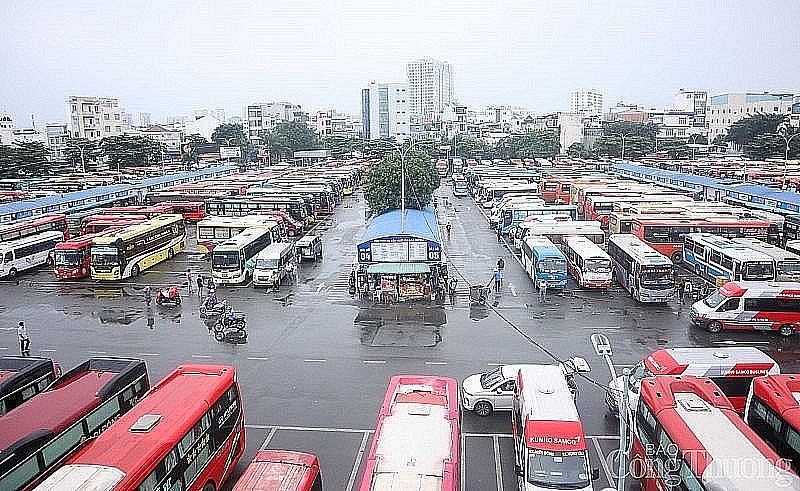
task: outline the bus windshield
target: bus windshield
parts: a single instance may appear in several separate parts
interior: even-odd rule
[[[800,274],[800,262],[796,261],[780,261],[777,266],[777,270],[779,275],[796,275]]]
[[[487,389],[491,388],[498,383],[503,380],[502,367],[498,367],[496,368],[484,373],[480,377],[480,381],[482,388]]]
[[[216,250],[212,255],[212,268],[218,270],[233,269],[237,269],[240,267],[239,258],[239,251],[223,251],[217,252]]]
[[[93,247],[91,250],[91,261],[92,265],[115,265],[119,262],[117,249],[113,247]]]
[[[566,271],[566,261],[561,259],[551,258],[541,260],[538,264],[538,268],[540,272],[549,273],[560,273]]]
[[[270,259],[259,259],[256,263],[255,267],[258,269],[270,269],[278,267],[278,261],[275,257]]]
[[[584,268],[587,272],[598,273],[607,273],[611,271],[611,262],[606,259],[587,259],[584,263]]]
[[[641,380],[645,378],[654,375],[645,367],[644,361],[640,361],[633,366],[630,373],[628,377],[628,383],[629,389],[633,392],[638,394]]]
[[[774,278],[774,264],[771,262],[749,262],[744,265],[743,277],[749,280],[770,280]]]
[[[661,269],[659,270],[653,270],[643,269],[641,274],[640,281],[642,285],[655,286],[671,286],[673,283],[673,278],[672,273],[668,270]]]
[[[73,250],[56,250],[54,253],[54,264],[58,266],[71,267],[77,267],[83,265],[84,257],[83,251]]]
[[[717,291],[706,297],[703,301],[707,306],[715,310],[727,297],[721,294]]]
[[[536,450],[531,450],[528,460],[528,483],[547,488],[569,489],[567,488],[580,489],[589,486],[590,482],[588,471],[588,461],[585,451],[574,451],[560,452]]]

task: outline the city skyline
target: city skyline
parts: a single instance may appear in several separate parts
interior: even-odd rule
[[[63,103],[69,95],[115,97],[127,112],[151,112],[154,122],[203,107],[223,108],[231,115],[242,114],[244,107],[255,102],[290,101],[309,111],[332,108],[355,115],[360,114],[360,89],[372,80],[395,83],[406,82],[406,63],[424,56],[448,61],[455,69],[459,102],[472,108],[494,105],[522,106],[539,113],[568,109],[570,90],[591,86],[603,93],[606,108],[622,101],[667,108],[679,88],[698,88],[714,93],[776,90],[797,91],[794,75],[800,72],[800,60],[788,55],[800,14],[800,4],[772,1],[757,9],[744,2],[727,2],[725,7],[677,2],[668,6],[652,7],[635,2],[528,2],[522,5],[509,1],[493,5],[450,3],[400,5],[362,2],[328,3],[306,0],[278,6],[233,2],[222,10],[181,1],[142,10],[139,6],[107,5],[100,9],[88,1],[9,4],[0,23],[6,41],[0,51],[0,111],[10,111],[21,124],[35,114],[37,124],[64,120]]]

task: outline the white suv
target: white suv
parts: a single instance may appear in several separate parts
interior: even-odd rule
[[[469,376],[462,382],[461,395],[463,409],[474,411],[478,416],[490,416],[494,410],[510,411],[512,407],[512,401],[517,375],[520,368],[526,365],[500,365],[486,372]]]

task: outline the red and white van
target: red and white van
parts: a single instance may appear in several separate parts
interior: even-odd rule
[[[690,319],[694,325],[707,329],[715,334],[725,329],[772,331],[776,330],[783,336],[792,336],[800,327],[800,282],[753,282],[741,281],[727,283],[706,298],[693,304],[690,314]]]
[[[780,374],[780,369],[778,363],[759,349],[751,347],[701,348],[688,347],[663,349],[655,351],[632,367],[626,382],[624,376],[619,376],[609,383],[610,390],[606,392],[606,404],[612,412],[618,413],[620,389],[627,386],[629,414],[634,415],[637,406],[642,379],[658,375],[692,375],[698,377],[708,377],[718,386],[729,399],[737,412],[743,414],[752,379],[757,376]]]

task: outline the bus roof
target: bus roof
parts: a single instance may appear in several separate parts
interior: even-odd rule
[[[534,235],[549,234],[563,234],[576,235],[586,233],[595,233],[604,234],[599,221],[576,221],[572,220],[566,221],[547,221],[537,220],[537,216],[529,216],[518,226],[523,229],[531,229],[530,233]]]
[[[95,237],[111,234],[115,229],[110,228],[97,233],[87,234],[58,243],[55,247],[56,250],[68,250],[81,249],[91,245]]]
[[[707,489],[720,489],[741,490],[800,489],[800,478],[786,470],[779,456],[747,426],[718,387],[709,379],[690,376],[659,376],[642,379],[641,400],[645,401],[672,440],[686,457],[686,461]],[[786,480],[788,486],[781,487],[776,484],[781,479]],[[757,469],[761,472],[747,472],[747,469]],[[770,469],[764,469],[763,465],[768,465]]]
[[[119,239],[128,240],[152,229],[165,225],[173,223],[183,223],[183,216],[179,214],[164,214],[142,222],[137,224],[133,224],[116,231],[112,234],[95,238],[93,243],[100,245],[112,244]]]
[[[746,237],[747,238],[732,238],[731,240],[735,242],[746,246],[752,249],[762,252],[779,261],[800,261],[800,256],[792,252],[772,244],[767,243],[758,239]]]
[[[0,242],[0,248],[7,249],[13,249],[20,246],[48,239],[56,239],[62,242],[64,236],[63,232],[52,230],[50,231],[44,232],[9,241]]]
[[[319,471],[318,457],[307,453],[281,450],[259,450],[255,456],[233,487],[233,491],[257,491],[275,489],[295,490],[310,489]]]
[[[257,238],[271,233],[271,227],[261,226],[246,227],[246,229],[221,243],[214,248],[214,253],[226,251],[236,251]]]
[[[759,349],[752,347],[704,348],[684,347],[682,348],[670,348],[658,350],[647,356],[644,360],[645,367],[654,375],[689,375],[711,377],[725,376],[730,377],[750,377],[771,374],[776,374],[780,372],[777,362]]]
[[[0,357],[0,395],[4,394],[7,389],[7,385],[10,386],[16,385],[13,379],[19,376],[23,376],[30,372],[36,372],[44,366],[48,365],[51,372],[53,369],[53,363],[51,359],[47,358],[31,357],[5,356]]]
[[[563,254],[547,237],[536,235],[525,237],[525,244],[539,257],[555,257],[564,258]]]
[[[777,374],[753,378],[752,392],[761,399],[766,402],[769,407],[775,411],[795,429],[800,429],[800,375],[794,374]]]
[[[642,264],[661,265],[672,265],[672,261],[642,241],[634,235],[630,234],[613,234],[609,236],[609,243],[613,243],[632,256],[636,260]]]
[[[296,241],[295,244],[297,247],[306,246],[310,245],[313,241],[317,239],[318,236],[313,234],[307,234]]]
[[[684,239],[686,239],[713,247],[719,249],[732,258],[742,261],[762,261],[767,262],[772,261],[772,257],[765,253],[751,248],[745,245],[723,237],[708,233],[689,233],[684,235]]]
[[[719,293],[728,298],[733,297],[772,296],[776,296],[795,298],[800,297],[800,282],[782,282],[760,281],[738,281],[736,282],[728,282],[718,289]]]
[[[568,247],[573,250],[579,255],[584,258],[596,258],[611,259],[606,252],[596,244],[584,236],[578,235],[562,237],[562,242]]]

